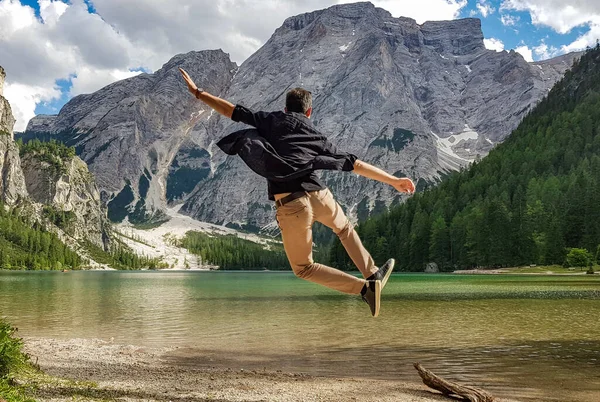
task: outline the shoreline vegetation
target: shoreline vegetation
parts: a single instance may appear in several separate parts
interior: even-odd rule
[[[549,266],[530,266],[514,267],[492,268],[478,268],[457,270],[446,272],[401,271],[392,273],[395,275],[412,274],[435,275],[522,275],[556,275],[571,276],[590,275],[587,268],[577,267],[572,267],[568,268],[557,265]],[[183,268],[179,269],[169,268],[138,268],[132,270],[141,271],[182,272],[254,272],[258,273],[267,272],[271,273],[275,272],[288,273],[292,273],[291,268],[281,269],[256,268],[242,269],[224,269],[212,267],[213,268],[195,269]],[[74,271],[125,271],[128,269],[100,268],[81,268]],[[592,267],[594,272],[593,275],[600,275],[600,264]],[[12,272],[17,271],[14,269],[5,269],[0,267],[0,272]],[[60,270],[53,269],[44,271],[64,272],[69,270]],[[358,271],[345,271],[352,273],[358,273]],[[37,271],[35,270],[19,270],[22,271]]]

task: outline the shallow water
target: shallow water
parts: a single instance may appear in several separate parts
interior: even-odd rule
[[[533,401],[600,401],[600,276],[482,276],[405,274],[393,275],[384,291],[380,318],[371,319],[367,306],[356,297],[339,294],[296,278],[290,273],[255,272],[0,272],[0,313],[19,329],[20,336],[67,338],[97,338],[144,346],[180,346],[170,357],[173,362],[199,367],[264,368],[332,376],[355,376],[418,381],[411,362],[417,361],[438,374],[484,387],[498,396]]]

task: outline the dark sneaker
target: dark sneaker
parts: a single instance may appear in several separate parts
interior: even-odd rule
[[[380,308],[381,284],[381,280],[366,281],[366,291],[362,298],[369,306],[373,317],[377,317],[379,313]]]
[[[391,274],[395,264],[395,260],[392,258],[387,261],[383,266],[379,268],[379,270],[369,277],[367,280],[380,280],[382,289],[384,288]]]

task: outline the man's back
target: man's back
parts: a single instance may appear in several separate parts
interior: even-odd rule
[[[356,156],[345,153],[340,153],[330,141],[316,129],[308,117],[300,113],[290,112],[255,112],[237,104],[232,115],[232,120],[250,125],[256,128],[260,136],[264,138],[276,156],[271,159],[279,162],[278,157],[295,169],[299,169],[305,166],[319,156],[330,156],[335,157],[342,161],[340,170],[352,170]],[[268,180],[269,190],[269,198],[273,200],[275,194],[291,193],[299,191],[316,191],[324,189],[325,185],[319,180],[315,172],[311,171],[302,177],[287,181],[280,181]],[[287,174],[277,167],[267,165],[266,167],[272,174]],[[348,163],[343,163],[344,158]]]

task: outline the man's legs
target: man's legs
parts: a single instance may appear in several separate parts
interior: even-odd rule
[[[353,226],[345,215],[341,207],[335,200],[331,192],[327,189],[315,193],[311,193],[312,203],[315,219],[332,229],[339,238],[346,251],[356,266],[362,274],[364,278],[368,278],[378,270],[370,254],[364,247],[360,239]]]
[[[317,283],[338,291],[351,294],[359,294],[365,285],[365,281],[342,271],[314,262],[312,256],[312,239],[313,209],[311,198],[319,193],[311,193],[307,196],[297,199],[277,209],[277,218],[281,232],[285,251],[293,271],[300,278]]]

